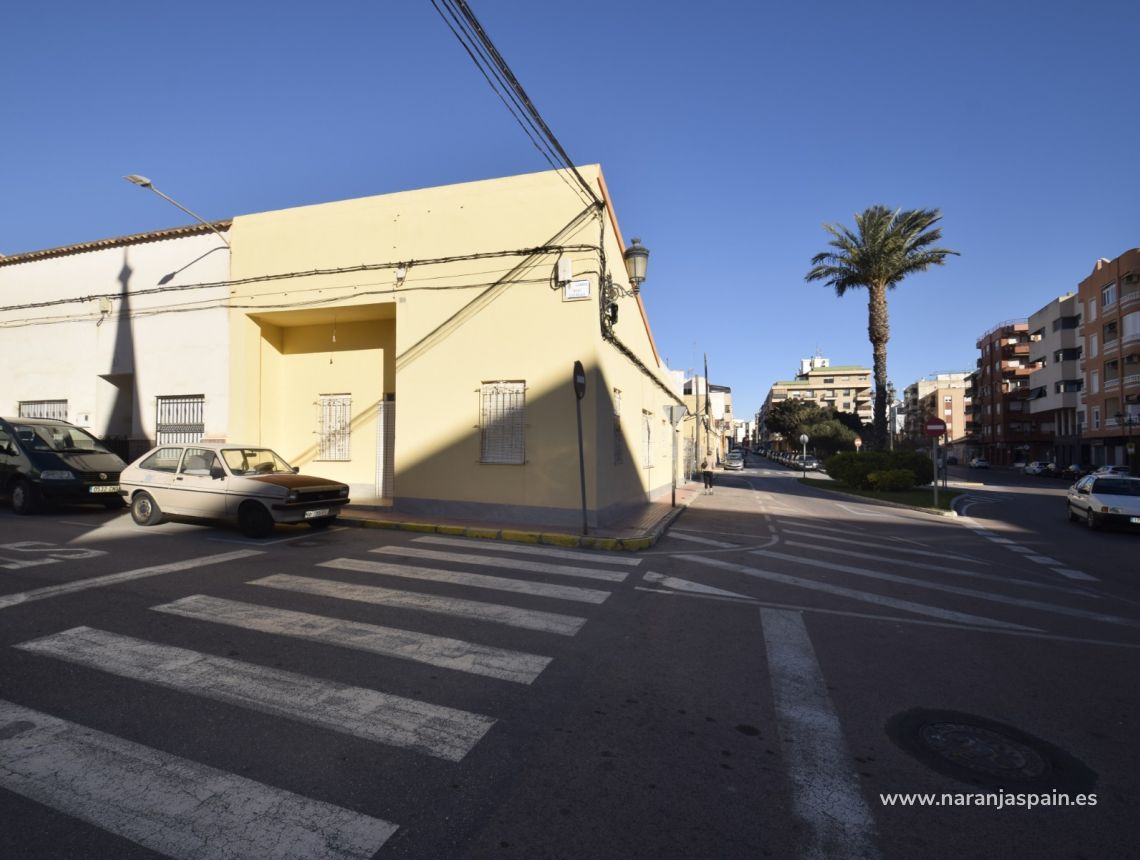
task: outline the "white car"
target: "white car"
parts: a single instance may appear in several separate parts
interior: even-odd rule
[[[1022,470],[1023,474],[1030,475],[1040,475],[1046,472],[1049,466],[1048,462],[1042,461],[1032,461],[1024,466]]]
[[[1093,474],[1084,477],[1070,488],[1067,495],[1067,511],[1070,522],[1084,520],[1088,528],[1094,530],[1103,525],[1115,524],[1133,526],[1140,526],[1140,478],[1106,474]]]
[[[744,470],[744,458],[742,453],[734,450],[729,452],[723,465],[724,470]]]
[[[198,518],[236,520],[244,535],[261,538],[271,533],[276,523],[307,523],[316,529],[332,524],[342,506],[349,502],[349,488],[343,482],[301,474],[272,450],[259,446],[218,443],[187,443],[158,446],[125,468],[120,475],[120,493],[129,502],[133,521],[142,526],[156,525],[168,515]]]

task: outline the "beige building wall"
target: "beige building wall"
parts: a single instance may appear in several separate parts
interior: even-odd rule
[[[617,346],[601,336],[599,292],[601,236],[609,274],[627,290],[621,237],[611,207],[591,212],[557,173],[549,172],[238,217],[232,226],[232,437],[273,445],[303,469],[348,481],[357,500],[376,494],[381,442],[377,411],[384,400],[395,403],[393,503],[408,510],[475,516],[506,514],[560,525],[581,518],[573,366],[580,359],[588,372],[588,389],[582,408],[587,460],[587,504],[594,523],[669,490],[672,438],[664,406],[677,402],[656,353],[641,301],[632,297],[618,299]],[[481,463],[481,386],[498,381],[525,383],[524,464]],[[342,462],[317,461],[315,402],[321,394],[346,394],[352,397],[351,459]],[[558,259],[570,260],[582,298],[575,298],[554,277]],[[597,166],[579,169],[603,198],[605,184]]]

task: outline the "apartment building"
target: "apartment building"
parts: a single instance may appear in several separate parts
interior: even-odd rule
[[[977,339],[976,346],[982,355],[976,360],[978,369],[972,399],[972,416],[973,434],[970,439],[971,448],[995,465],[1009,465],[1024,459],[1043,458],[1053,440],[1042,433],[1030,410],[1030,390],[1029,377],[1035,367],[1031,357],[1032,345],[1028,320],[1005,321],[993,327]]]
[[[1081,310],[1077,295],[1070,293],[1055,299],[1029,317],[1030,350],[1029,407],[1040,433],[1049,438],[1046,449],[1035,451],[1035,456],[1063,467],[1072,463],[1088,461],[1087,452],[1082,453],[1083,411],[1081,407],[1082,378],[1080,368],[1083,346],[1079,333]]]
[[[1081,320],[1079,332],[1084,341],[1084,351],[1080,365],[1083,378],[1084,400],[1084,439],[1088,444],[1089,459],[1096,465],[1128,463],[1134,435],[1140,437],[1140,248],[1130,250],[1113,260],[1099,259],[1089,276],[1080,282],[1077,295]]]
[[[966,424],[967,410],[971,403],[967,392],[970,373],[966,371],[956,372],[939,372],[916,381],[904,388],[902,433],[907,442],[927,444],[928,440],[925,435],[924,422],[927,417],[939,417],[947,423],[947,440],[954,441],[967,434]]]

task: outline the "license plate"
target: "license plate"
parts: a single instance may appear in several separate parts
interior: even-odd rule
[[[103,485],[99,486],[92,486],[89,488],[89,492],[94,493],[118,493],[120,489],[118,485]]]
[[[306,519],[327,516],[330,514],[330,509],[319,509],[315,510],[310,510],[305,512],[304,516]]]

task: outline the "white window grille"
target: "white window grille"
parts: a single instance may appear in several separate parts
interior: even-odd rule
[[[61,400],[19,401],[18,406],[18,416],[24,418],[34,418],[66,421],[68,413],[68,400]]]
[[[156,398],[156,444],[161,445],[177,443],[193,443],[201,441],[204,431],[204,395],[160,396]]]
[[[323,461],[350,461],[351,411],[351,394],[321,394],[318,399],[319,410],[318,441],[318,452],[317,459]]]
[[[525,381],[495,381],[482,383],[480,395],[480,462],[487,464],[525,464]]]

